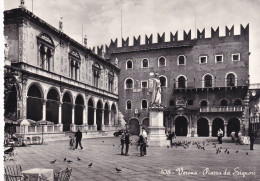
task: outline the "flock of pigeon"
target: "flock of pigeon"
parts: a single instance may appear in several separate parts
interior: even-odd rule
[[[175,147],[176,148],[181,147],[185,149],[189,148],[190,145],[195,146],[199,149],[202,150],[206,150],[205,148],[208,146],[210,146],[210,141],[206,140],[207,141],[201,141],[203,142],[197,141],[183,141],[173,142],[171,147]],[[217,148],[217,147],[216,143],[212,143],[213,148],[216,148],[216,154],[218,154],[222,152],[223,151],[223,153],[229,154],[231,153],[230,150],[229,151],[227,147],[224,152],[223,150],[221,149],[225,149],[221,147],[221,146]],[[238,150],[234,152],[237,153],[235,154],[239,153],[239,150]],[[169,144],[168,146],[167,144],[167,148],[170,148]],[[249,155],[247,151],[246,154],[247,155]]]

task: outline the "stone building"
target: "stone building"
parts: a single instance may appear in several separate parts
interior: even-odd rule
[[[85,132],[110,131],[115,130],[118,124],[117,113],[118,115],[118,77],[120,70],[112,64],[99,52],[99,55],[74,40],[62,32],[62,28],[58,30],[26,9],[22,5],[20,8],[9,10],[4,12],[4,36],[6,37],[8,48],[5,53],[6,62],[5,71],[13,74],[16,80],[15,84],[11,89],[10,95],[6,97],[5,112],[14,112],[18,118],[25,119],[31,119],[36,121],[45,120],[53,122],[53,126],[44,125],[44,131],[50,133],[55,133],[80,129]],[[33,133],[37,132],[37,128],[33,126],[27,126],[24,132]]]
[[[184,30],[184,35],[183,40],[178,40],[178,31],[174,34],[170,33],[170,42],[165,42],[165,33],[158,35],[157,42],[153,42],[153,35],[145,37],[145,44],[140,43],[141,37],[133,37],[133,44],[129,46],[129,38],[123,39],[121,48],[117,44],[117,39],[111,42],[107,52],[110,56],[112,61],[118,62],[118,67],[120,68],[119,85],[119,109],[124,115],[129,124],[130,131],[134,134],[138,134],[142,125],[148,130],[149,124],[149,114],[150,94],[148,90],[149,84],[149,80],[155,73],[159,73],[161,82],[162,92],[162,103],[165,108],[164,115],[164,125],[167,131],[174,130],[177,136],[216,136],[218,127],[223,129],[225,136],[229,136],[232,131],[246,131],[248,127],[248,106],[249,96],[248,92],[249,80],[249,24],[245,27],[241,26],[239,35],[234,35],[234,26],[231,28],[226,27],[225,36],[219,37],[219,27],[215,30],[211,27],[211,37],[205,38],[205,29],[202,31],[197,30],[197,38],[192,39],[190,30],[187,34]]]

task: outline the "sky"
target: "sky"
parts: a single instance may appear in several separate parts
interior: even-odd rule
[[[183,38],[183,29],[187,32],[191,29],[193,39],[195,36],[195,28],[201,29],[206,28],[206,37],[210,36],[211,26],[215,29],[219,26],[220,30],[220,36],[224,36],[225,32],[225,26],[231,27],[234,24],[236,34],[240,34],[240,24],[245,25],[250,24],[250,38],[249,51],[251,52],[249,65],[250,83],[260,83],[260,73],[258,73],[260,66],[260,39],[258,35],[260,34],[260,0],[105,0],[101,1],[93,0],[25,0],[25,5],[28,10],[33,11],[34,14],[58,29],[59,20],[61,16],[63,19],[63,32],[82,44],[82,34],[87,35],[88,41],[88,47],[104,45],[109,45],[111,40],[117,38],[120,40],[117,44],[121,45],[121,32],[124,39],[129,37],[130,45],[133,45],[133,36],[141,35],[141,43],[144,43],[145,35],[153,34],[153,41],[157,43],[157,33],[161,34],[165,31],[165,38],[168,42],[170,38],[170,32],[179,32],[179,39]],[[4,0],[4,10],[19,8],[20,0]]]

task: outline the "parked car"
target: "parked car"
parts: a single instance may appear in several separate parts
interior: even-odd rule
[[[112,134],[117,137],[122,134],[124,130],[119,130],[115,132]]]

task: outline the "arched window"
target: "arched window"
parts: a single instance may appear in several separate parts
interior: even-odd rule
[[[167,80],[165,76],[161,76],[159,77],[160,79],[161,87],[167,87]]]
[[[147,109],[148,108],[148,104],[147,100],[142,100],[142,106],[141,104],[142,108],[143,109]]]
[[[79,80],[80,71],[80,67],[81,59],[79,53],[75,50],[73,50],[69,52],[70,68],[70,74],[72,79]]]
[[[161,66],[166,66],[166,61],[165,57],[160,57],[158,60],[158,64],[159,68]]]
[[[229,86],[235,86],[235,75],[231,73],[229,73],[226,78],[226,85]]]
[[[128,78],[125,82],[125,88],[128,89],[132,89],[133,87],[133,80],[130,78]]]
[[[133,64],[132,60],[128,60],[126,63],[126,69],[132,69],[133,68]]]
[[[132,103],[129,99],[126,103],[126,109],[131,110],[132,108]]]
[[[178,65],[185,65],[186,63],[186,57],[184,55],[180,55],[179,57],[178,55]]]
[[[212,83],[213,83],[212,80],[212,76],[210,75],[205,75],[204,80],[204,87],[212,87],[213,86]]]
[[[229,106],[228,105],[228,101],[224,99],[223,98],[220,102],[220,106],[223,107]]]
[[[142,68],[148,68],[149,67],[149,63],[148,59],[143,59],[142,62]]]
[[[98,87],[98,84],[101,73],[101,68],[99,64],[98,63],[94,63],[92,67],[93,73],[93,85],[96,87]]]
[[[208,102],[206,100],[203,100],[202,102],[201,100],[200,107],[207,107],[208,106]]]
[[[184,76],[180,76],[179,78],[178,76],[178,88],[186,88],[186,78]]]
[[[237,99],[234,101],[234,105],[237,106],[242,106],[242,101],[240,99]]]

